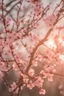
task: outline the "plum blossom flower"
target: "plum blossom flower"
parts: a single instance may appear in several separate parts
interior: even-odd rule
[[[0,80],[3,76],[3,74],[0,70]]]
[[[37,60],[33,60],[32,62],[35,68],[36,67],[38,66],[38,61]]]
[[[46,92],[45,89],[40,89],[39,94],[41,94],[45,95]]]
[[[27,83],[27,87],[30,89],[31,89],[35,86],[33,82],[32,81],[31,79],[28,85]]]
[[[11,88],[9,88],[9,92],[12,92],[17,86],[15,82],[14,82],[11,84]]]
[[[26,84],[23,84],[20,89],[23,90],[23,89],[25,85]]]
[[[28,83],[29,79],[28,76],[24,76],[23,79],[24,83]]]
[[[35,69],[29,69],[28,74],[28,75],[32,77],[35,73],[34,70]]]
[[[41,70],[40,73],[43,77],[43,78],[47,78],[49,82],[50,80],[52,83],[54,74],[56,71],[54,67],[55,66],[50,65],[50,66],[45,65],[44,68],[44,70]]]
[[[17,34],[14,32],[10,33],[12,34],[8,33],[7,34],[6,40],[5,44],[10,45],[12,44],[17,37]]]
[[[18,94],[19,88],[17,88],[14,93],[14,94]]]
[[[5,63],[1,61],[0,62],[0,70],[3,71],[7,71],[9,67],[6,67]]]
[[[18,67],[16,63],[13,63],[12,68],[13,66],[13,70],[17,71],[18,69]]]
[[[53,27],[54,22],[55,22],[57,17],[53,14],[49,15],[51,16],[46,17],[46,19],[44,19],[45,22],[48,27]]]
[[[4,66],[4,62],[0,61],[0,70],[2,70],[5,65]]]
[[[48,77],[48,81],[52,82],[53,80],[53,74],[49,74]]]
[[[51,66],[45,65],[44,68],[45,72],[50,73],[55,73],[56,71],[54,67],[55,66],[49,65]]]
[[[44,81],[40,76],[36,78],[38,79],[34,82],[36,86],[40,88],[41,87],[42,87]]]

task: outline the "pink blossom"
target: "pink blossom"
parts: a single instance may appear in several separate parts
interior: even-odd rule
[[[18,94],[19,88],[17,88],[14,93],[14,94]]]
[[[24,83],[28,83],[29,80],[28,76],[23,76],[23,79]]]
[[[31,89],[35,86],[33,82],[30,80],[30,81],[27,85],[28,88]]]
[[[53,74],[49,74],[48,77],[47,75],[48,81],[52,82],[53,80]]]
[[[34,62],[32,62],[35,67],[38,66],[38,61],[34,60],[32,61]]]
[[[0,61],[0,70],[2,70],[5,65],[4,62]]]
[[[41,94],[45,95],[46,92],[45,89],[40,89],[39,94]]]
[[[17,86],[15,82],[14,81],[11,85],[11,89],[10,87],[9,90],[11,93]]]
[[[3,76],[3,74],[0,70],[0,80]]]
[[[37,87],[39,87],[39,88],[43,86],[43,83],[44,81],[40,76],[36,78],[38,79],[34,82]]]
[[[18,67],[16,63],[12,63],[14,64],[12,66],[15,71],[19,70],[18,69]]]
[[[28,74],[28,75],[32,77],[33,75],[34,77],[35,71],[34,73],[34,69],[29,69]]]
[[[57,17],[53,14],[49,15],[51,16],[46,17],[46,19],[44,19],[45,22],[48,27],[53,27],[54,22],[55,22]]]

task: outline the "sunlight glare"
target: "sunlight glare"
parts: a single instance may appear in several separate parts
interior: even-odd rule
[[[53,39],[51,39],[47,41],[47,44],[50,48],[55,49],[56,49],[56,45]]]
[[[59,58],[60,59],[63,61],[64,61],[64,55],[60,55]]]
[[[63,41],[62,38],[58,38],[59,43],[61,43]]]

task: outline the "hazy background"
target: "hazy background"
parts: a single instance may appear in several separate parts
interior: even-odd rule
[[[64,92],[63,94],[62,91],[58,88],[60,84],[61,86],[61,83],[64,87],[64,77],[55,76],[54,79],[54,81],[52,82],[48,82],[46,79],[44,86],[45,90],[46,88],[46,92],[45,96],[64,96]],[[42,39],[45,35],[48,29],[45,24],[41,19],[39,22],[39,24],[38,28],[33,30],[33,33],[36,32],[40,34],[40,35]],[[34,87],[36,88],[34,88],[31,90],[27,89],[29,88],[24,88],[24,90],[22,91],[20,96],[42,96],[44,95],[39,95],[38,90],[38,88]],[[41,3],[42,1],[44,8],[46,6],[51,2],[52,2],[50,12],[49,10],[48,14],[51,14],[53,11],[56,5],[57,4],[61,1],[59,0],[41,0]],[[6,85],[5,87],[3,80],[0,80],[0,96],[9,96],[8,89]],[[14,81],[15,79],[15,74],[12,69],[9,73],[9,75],[7,77],[8,82]],[[64,72],[64,66],[61,66],[60,64],[58,71],[59,69],[61,73]],[[26,7],[27,5],[28,10],[26,11],[26,15],[29,11],[29,5],[26,4],[25,0],[24,1],[23,3]],[[16,18],[16,13],[14,9],[12,12],[14,18]],[[6,4],[12,0],[4,0],[5,4]],[[13,5],[9,6],[7,10],[9,10],[12,6]],[[54,34],[57,34],[57,31],[54,31]],[[61,35],[64,34],[63,30]],[[2,28],[3,28],[1,24],[0,26]],[[60,23],[63,24],[64,24],[64,22]],[[64,88],[61,89],[64,90]],[[60,94],[61,91],[62,94]]]

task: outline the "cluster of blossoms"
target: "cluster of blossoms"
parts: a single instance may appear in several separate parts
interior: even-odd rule
[[[10,85],[9,92],[11,92],[14,91],[14,94],[18,94],[19,88],[17,87],[17,84],[14,82]],[[14,91],[15,90],[15,91]]]
[[[52,83],[54,74],[56,71],[54,67],[55,66],[50,65],[52,66],[47,65],[45,66],[44,67],[44,72],[43,70],[39,73],[43,75],[43,78],[47,78],[49,82],[50,80]]]
[[[49,27],[53,27],[53,25],[55,22],[57,17],[53,14],[51,14],[51,15],[45,18],[44,21],[45,21],[47,26]]]
[[[58,9],[58,11],[56,15],[54,13],[50,15],[47,15],[47,11],[49,11],[50,7],[50,3],[48,6],[44,7],[43,6],[41,0],[20,0],[16,2],[16,0],[14,1],[11,1],[10,3],[6,4],[3,3],[4,0],[1,1],[0,7],[2,11],[1,17],[0,17],[2,20],[0,23],[2,23],[3,27],[1,30],[0,35],[0,78],[4,80],[5,84],[9,87],[9,92],[11,93],[18,94],[18,91],[20,94],[20,88],[21,90],[26,86],[30,89],[34,88],[35,86],[39,88],[39,94],[41,94],[45,95],[46,91],[44,87],[44,83],[45,79],[52,82],[53,81],[53,77],[55,73],[56,72],[55,67],[56,62],[60,61],[60,58],[62,62],[64,58],[64,44],[63,40],[59,40],[60,41],[59,46],[56,44],[59,42],[55,42],[57,41],[54,37],[53,39],[54,41],[52,41],[49,37],[50,36],[53,30],[55,23],[57,23],[60,17],[61,17],[59,13],[60,12],[62,12],[63,7]],[[42,32],[43,34],[46,33],[44,36],[42,34],[42,38],[40,37],[41,35],[40,33],[34,30],[36,32],[32,32],[32,30],[37,28],[38,27],[39,27],[38,21],[43,18],[43,23],[45,23],[44,26],[45,24],[47,28],[52,28],[47,32]],[[9,74],[12,70],[15,75],[16,79],[15,81],[13,80],[12,84],[8,84],[6,78],[3,77],[9,76]],[[6,10],[4,5],[8,6],[13,3],[14,2],[15,2],[16,5],[15,5],[9,10],[7,7]],[[14,18],[15,17],[11,14],[15,12],[17,16]],[[59,54],[60,55],[58,60],[57,59],[57,54]],[[40,52],[40,46],[41,48],[44,47],[43,48]],[[44,54],[39,54],[43,51]],[[50,40],[51,41],[53,42],[51,44]],[[12,8],[13,10],[14,12],[12,12]],[[49,41],[48,42],[48,37],[49,39]],[[62,0],[61,0],[62,2],[64,1]],[[26,5],[23,4],[26,3]],[[29,8],[28,6],[29,4]],[[47,41],[47,45],[46,43]],[[43,46],[41,46],[42,44]],[[60,54],[61,52],[61,56]],[[55,63],[54,61],[55,59]],[[60,4],[59,5],[60,7]],[[55,9],[56,11],[56,8]],[[30,12],[27,12],[28,11]],[[39,30],[40,32],[40,29]],[[60,87],[61,89],[61,86]]]

